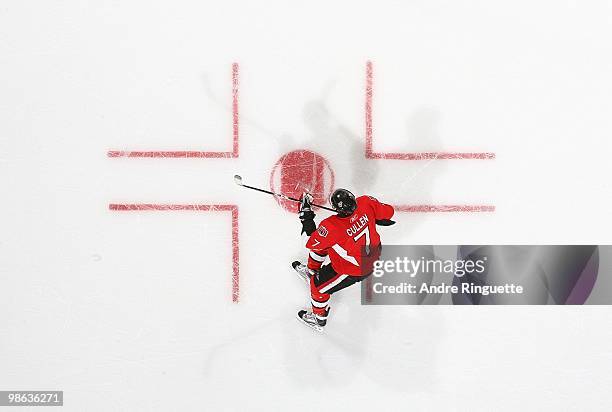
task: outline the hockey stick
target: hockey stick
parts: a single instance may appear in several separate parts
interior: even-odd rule
[[[250,189],[275,196],[283,199],[298,202],[301,200],[281,194],[266,190],[247,185],[242,182],[242,177],[239,175],[234,175],[234,180],[237,185]],[[337,212],[333,209],[325,206],[314,204],[311,205],[328,211]]]
[[[246,185],[242,182],[242,177],[239,175],[234,175],[234,180],[237,185],[250,189],[275,196],[280,198],[297,202],[300,202],[300,200],[292,197],[258,188],[252,186]],[[376,220],[376,225],[383,226],[390,226],[395,224],[395,221],[388,219],[381,220]],[[313,206],[324,209],[329,211],[336,212],[336,210],[328,207],[315,204],[311,204]]]

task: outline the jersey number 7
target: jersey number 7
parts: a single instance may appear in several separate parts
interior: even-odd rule
[[[365,227],[353,240],[357,243],[360,238],[364,236],[365,236],[365,243],[366,253],[369,254],[370,252],[370,237],[369,228],[370,227],[366,226]]]

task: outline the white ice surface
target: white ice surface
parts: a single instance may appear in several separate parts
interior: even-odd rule
[[[610,307],[361,307],[356,288],[335,296],[329,328],[323,337],[298,324],[294,313],[308,302],[305,287],[291,271],[290,261],[303,257],[296,219],[265,196],[240,190],[233,183],[233,173],[241,173],[252,184],[266,186],[275,160],[291,149],[309,148],[326,156],[334,167],[337,183],[394,203],[493,204],[498,209],[493,214],[398,214],[398,225],[382,230],[385,243],[456,244],[610,243],[612,97],[612,13],[610,1],[381,1],[377,2],[197,1],[5,1],[0,2],[0,327],[0,390],[65,390],[65,411],[233,410],[611,410],[612,331]],[[495,151],[495,161],[374,162],[363,159],[365,60],[375,62],[374,133],[376,151]],[[230,150],[231,130],[231,62],[240,63],[240,159],[109,159],[106,150]],[[231,221],[228,213],[170,212],[109,212],[108,203],[238,204],[240,208],[240,304],[231,303]]]

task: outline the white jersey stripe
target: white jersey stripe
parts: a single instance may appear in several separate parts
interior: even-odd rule
[[[326,257],[324,256],[319,255],[312,251],[310,251],[309,256],[314,260],[318,262],[324,262]]]
[[[321,293],[324,293],[332,288],[337,285],[349,276],[350,275],[342,275],[337,278],[337,279],[320,290]]]
[[[312,306],[319,308],[324,308],[328,305],[329,299],[328,300],[328,301],[321,303],[323,302],[318,302],[313,299],[311,299]]]
[[[359,266],[357,261],[354,257],[350,256],[346,250],[336,243],[332,248],[332,249],[336,251],[338,255],[347,261],[355,265],[355,266]]]

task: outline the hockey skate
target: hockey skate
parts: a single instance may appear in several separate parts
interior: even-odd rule
[[[323,319],[321,319],[315,314],[309,311],[305,310],[300,310],[297,315],[298,320],[299,320],[306,325],[311,328],[319,332],[323,332],[325,326],[327,321],[327,317],[329,313],[329,308],[328,308],[325,315]]]
[[[315,273],[311,270],[305,265],[298,261],[293,261],[292,266],[299,276],[307,283],[311,282],[310,281],[311,276]]]

